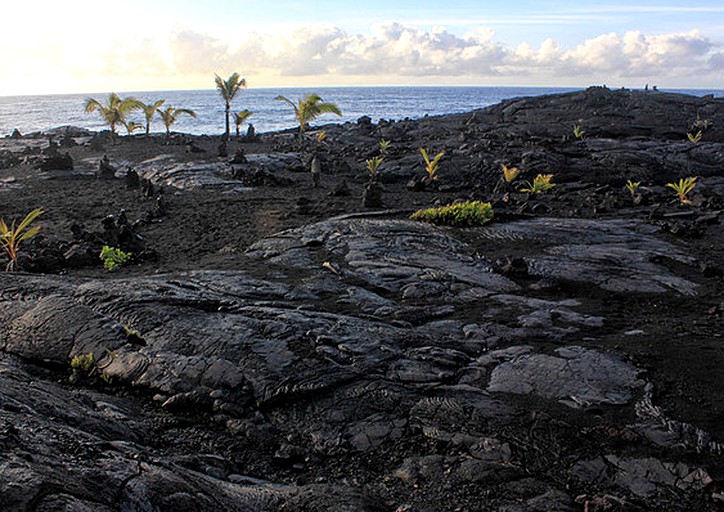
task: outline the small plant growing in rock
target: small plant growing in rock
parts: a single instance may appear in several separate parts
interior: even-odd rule
[[[120,249],[105,245],[102,249],[99,257],[103,262],[104,268],[109,271],[115,271],[129,261],[132,255],[130,252],[125,252]]]
[[[666,186],[672,189],[675,193],[681,204],[691,204],[691,202],[688,198],[688,196],[696,186],[696,177],[681,178],[678,182],[671,183],[667,183]]]
[[[75,371],[81,371],[87,375],[90,375],[95,368],[96,362],[93,353],[88,353],[75,356],[70,360],[70,364],[71,368]]]
[[[696,134],[694,134],[690,132],[687,133],[687,137],[689,141],[693,143],[697,143],[701,141],[703,135],[703,131],[699,130]]]
[[[711,127],[713,123],[710,119],[702,119],[698,114],[696,120],[692,124],[692,130],[698,130],[705,131]]]
[[[18,250],[21,243],[37,235],[42,226],[30,226],[36,218],[44,212],[40,209],[36,209],[32,211],[16,226],[14,220],[9,227],[2,218],[0,220],[0,244],[7,254],[10,260],[6,266],[6,271],[12,271],[16,269],[17,265]]]
[[[629,191],[632,197],[636,195],[641,184],[640,180],[637,182],[633,182],[633,181],[629,179],[625,185],[625,189]]]
[[[490,221],[493,217],[493,209],[490,203],[479,201],[465,201],[467,202],[458,203],[441,207],[419,210],[412,214],[409,219],[428,223],[456,226],[468,226],[481,225]]]
[[[379,143],[380,151],[380,152],[384,157],[388,154],[392,144],[390,140],[381,139]]]
[[[384,158],[379,156],[374,156],[366,161],[366,167],[368,171],[370,176],[370,180],[375,180],[378,176],[380,167],[384,161]]]
[[[582,127],[581,125],[576,124],[573,128],[573,134],[575,138],[582,141],[585,140],[585,131]]]
[[[534,194],[539,194],[543,192],[547,191],[557,186],[552,182],[553,174],[538,174],[534,179],[532,183],[528,181],[526,183],[527,186],[520,189],[522,192]]]
[[[327,134],[326,131],[321,131],[316,134],[315,138],[317,143],[321,144],[325,142],[327,138]]]
[[[104,382],[107,384],[112,384],[112,377],[104,373],[99,367],[98,362],[95,358],[93,353],[75,355],[70,361],[70,366],[73,372],[72,376],[70,378],[71,382],[76,382],[82,378],[89,378],[97,376]],[[106,349],[109,358],[113,359],[113,358],[117,357],[115,353]]]
[[[509,167],[502,163],[503,178],[506,183],[510,184],[518,177],[520,173],[520,169],[516,167]]]
[[[445,154],[444,152],[439,152],[431,161],[427,152],[424,148],[420,147],[419,150],[424,160],[425,164],[425,171],[427,172],[428,176],[431,181],[437,179],[437,174],[439,170],[439,163],[442,158]]]

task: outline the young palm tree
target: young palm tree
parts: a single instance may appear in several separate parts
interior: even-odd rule
[[[139,124],[133,121],[125,121],[124,119],[123,123],[122,123],[126,130],[128,135],[132,135],[135,131],[141,130],[143,127]]]
[[[230,136],[230,107],[231,103],[242,87],[246,87],[246,83],[245,79],[240,77],[238,73],[234,72],[226,81],[217,75],[215,75],[215,80],[216,86],[225,103],[225,131],[224,140],[228,140]]]
[[[299,123],[300,135],[304,133],[306,126],[312,121],[322,114],[327,113],[333,113],[341,117],[342,114],[337,105],[333,103],[324,102],[322,98],[317,93],[312,93],[299,100],[297,104],[283,96],[276,96],[276,100],[284,101],[290,105],[294,110],[296,119]]]
[[[112,133],[116,134],[116,126],[119,124],[124,124],[126,116],[130,111],[142,108],[143,103],[132,97],[122,99],[115,93],[110,93],[104,105],[97,100],[92,98],[86,99],[84,109],[86,113],[92,113],[98,110],[102,119],[110,128]]]
[[[164,110],[159,109],[158,112],[159,115],[162,119],[163,123],[166,128],[167,137],[170,137],[170,128],[176,121],[179,115],[184,114],[190,115],[192,117],[196,118],[196,115],[194,111],[187,109],[177,109],[172,107],[168,107]]]
[[[150,131],[150,127],[151,121],[153,117],[157,111],[166,101],[162,99],[153,103],[147,104],[143,104],[141,108],[144,114],[146,120],[145,133],[147,137]]]
[[[35,209],[24,218],[17,227],[14,220],[9,227],[2,218],[0,221],[0,245],[5,251],[9,257],[9,261],[6,267],[6,271],[12,271],[16,269],[17,265],[18,250],[20,243],[33,237],[40,231],[41,226],[30,227],[30,224],[40,215],[45,212],[40,209]]]
[[[240,128],[243,123],[252,115],[252,112],[247,109],[246,109],[234,114],[234,120],[236,131],[236,137],[239,138],[240,134]]]

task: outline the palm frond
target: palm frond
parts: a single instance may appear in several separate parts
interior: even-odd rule
[[[217,89],[221,92],[223,97],[223,93],[225,86],[223,79],[218,75],[215,75],[215,82]]]
[[[323,101],[321,97],[316,93],[311,93],[304,97],[303,102],[306,103],[317,103]]]
[[[225,102],[228,104],[233,100],[241,88],[246,87],[246,83],[245,79],[240,77],[239,73],[233,72],[227,80],[222,79],[219,75],[215,75],[215,84]]]
[[[430,161],[426,150],[422,147],[419,148],[421,155],[422,155],[424,160],[427,165],[430,165]]]
[[[30,212],[17,227],[17,232],[22,232],[30,224],[40,215],[45,212],[39,208]]]
[[[444,152],[439,152],[434,158],[432,162],[432,166],[436,168],[438,164],[441,159],[445,154]]]
[[[298,108],[296,104],[287,98],[281,95],[278,96],[274,99],[278,101],[283,101],[289,104],[296,111],[294,112],[298,112]]]
[[[85,113],[91,113],[98,109],[102,109],[103,107],[100,102],[99,103],[96,99],[90,98],[85,99],[84,108]]]
[[[342,113],[336,104],[330,103],[319,103],[318,106],[319,113],[332,113],[337,115],[341,117]]]
[[[38,233],[42,228],[42,226],[34,226],[26,231],[21,235],[19,237],[16,242],[20,242],[31,238],[38,234]]]
[[[238,126],[244,123],[252,114],[252,112],[247,109],[245,109],[236,114],[235,112],[234,116],[235,124]]]
[[[197,115],[193,110],[187,109],[175,109],[176,115],[182,114],[186,114],[196,119]]]

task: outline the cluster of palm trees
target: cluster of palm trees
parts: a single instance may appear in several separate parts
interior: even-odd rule
[[[145,104],[141,101],[133,97],[122,98],[115,93],[110,93],[105,104],[93,98],[87,98],[84,107],[85,113],[91,113],[98,111],[104,123],[108,125],[113,133],[117,134],[117,126],[121,125],[125,127],[129,135],[143,127],[134,121],[127,120],[127,116],[133,111],[139,110],[143,112],[145,119],[145,132],[147,136],[150,131],[150,127],[154,114],[158,114],[166,129],[166,133],[169,137],[171,127],[176,121],[179,115],[186,114],[195,118],[196,114],[192,110],[168,106],[162,109],[165,100],[161,99],[149,104]]]
[[[135,131],[143,129],[142,125],[126,118],[133,111],[141,110],[145,118],[145,134],[149,135],[152,119],[156,113],[160,117],[166,129],[166,133],[169,137],[171,127],[176,121],[179,115],[185,114],[195,118],[197,113],[189,109],[169,107],[163,108],[165,100],[161,99],[147,105],[134,97],[121,98],[116,93],[110,93],[105,103],[92,98],[86,100],[84,108],[86,113],[92,113],[98,111],[104,123],[108,125],[112,132],[116,135],[119,124],[125,127],[129,135]],[[302,136],[311,122],[323,113],[331,113],[341,116],[341,111],[335,104],[326,102],[316,93],[312,93],[301,99],[296,103],[283,96],[277,96],[275,100],[283,101],[289,104],[294,110],[295,117],[299,125],[300,136]],[[231,104],[242,88],[246,87],[246,81],[235,72],[225,80],[215,74],[215,84],[225,104],[225,127],[224,140],[229,140],[230,134]],[[237,138],[239,137],[240,127],[253,113],[245,109],[233,114]]]

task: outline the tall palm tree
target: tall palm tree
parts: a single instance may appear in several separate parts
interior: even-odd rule
[[[84,112],[91,113],[98,110],[102,119],[110,128],[112,133],[116,134],[116,126],[119,124],[124,124],[126,120],[126,116],[130,111],[142,108],[142,103],[133,97],[121,98],[115,93],[110,93],[105,104],[93,98],[87,98],[84,105]]]
[[[237,113],[234,114],[234,121],[236,129],[236,137],[239,138],[240,134],[240,127],[253,113],[247,109],[245,109]]]
[[[238,73],[234,72],[226,81],[217,75],[215,75],[215,83],[217,88],[225,103],[225,131],[224,140],[228,140],[230,136],[230,107],[231,103],[235,97],[243,87],[246,87],[246,83],[245,79],[240,77]]]
[[[159,109],[158,112],[159,115],[162,119],[163,123],[166,128],[167,137],[170,137],[170,128],[176,121],[179,115],[186,114],[196,119],[196,113],[189,109],[177,109],[172,107],[168,107],[164,110]]]
[[[322,98],[316,93],[312,93],[298,100],[298,104],[296,104],[284,96],[276,96],[276,100],[284,101],[290,105],[294,110],[296,119],[299,123],[300,135],[304,133],[306,126],[312,121],[322,114],[327,113],[333,113],[339,116],[343,115],[336,104],[332,103],[324,102]]]
[[[153,103],[147,104],[143,104],[141,108],[144,114],[146,121],[145,133],[147,137],[150,131],[150,127],[151,121],[153,117],[159,108],[165,103],[165,99],[160,99]]]

